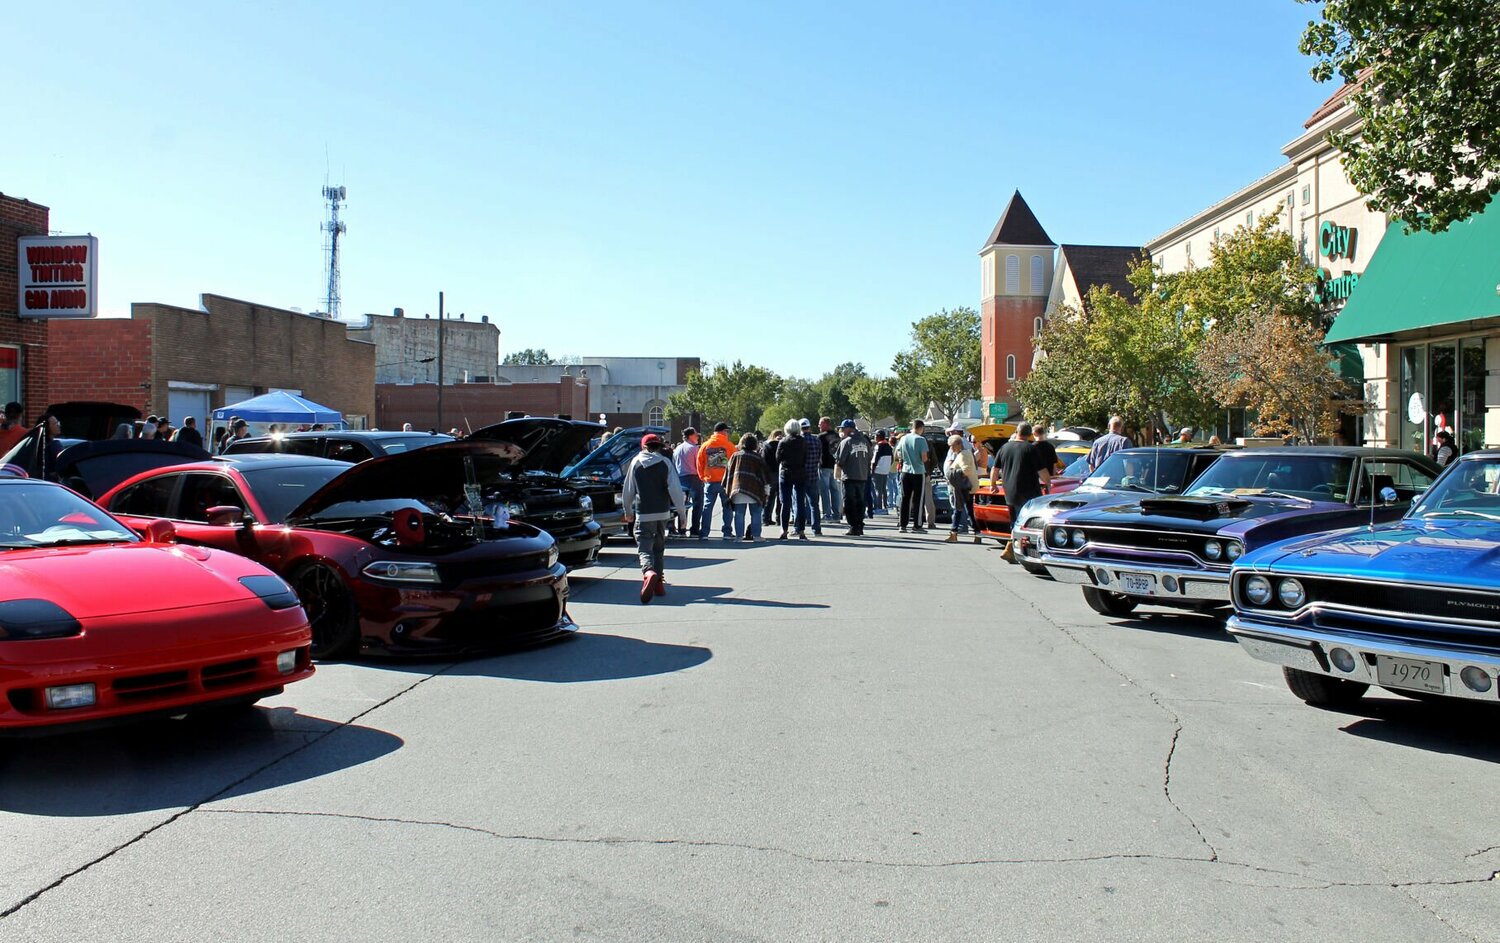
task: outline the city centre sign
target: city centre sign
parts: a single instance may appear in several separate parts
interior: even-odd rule
[[[1342,259],[1353,260],[1357,239],[1357,229],[1337,225],[1330,221],[1324,221],[1319,228],[1319,254],[1332,261]]]
[[[17,314],[22,318],[94,318],[98,314],[97,291],[97,238],[93,236],[24,236],[17,239],[18,250],[17,269],[19,289]]]

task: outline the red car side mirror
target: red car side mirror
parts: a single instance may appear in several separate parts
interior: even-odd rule
[[[240,507],[231,505],[222,505],[208,508],[206,512],[206,522],[211,525],[221,526],[228,525],[237,525],[243,520],[244,512]]]
[[[176,536],[175,526],[171,521],[163,519],[154,519],[147,522],[141,531],[143,536],[148,543],[159,544],[170,544],[175,542]]]

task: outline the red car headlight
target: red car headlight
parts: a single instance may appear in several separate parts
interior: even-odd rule
[[[23,599],[0,602],[0,640],[19,640],[60,638],[81,635],[82,628],[78,620],[61,607],[51,601],[42,599]]]
[[[272,610],[282,610],[296,607],[301,603],[294,591],[281,579],[272,575],[240,577],[239,581],[246,589],[253,593]]]

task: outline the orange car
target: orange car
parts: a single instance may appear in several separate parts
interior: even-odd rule
[[[1004,540],[1009,540],[1012,525],[1002,482],[981,478],[979,489],[974,494],[974,514],[979,532]],[[1052,442],[1057,451],[1059,459],[1066,467],[1088,454],[1089,444],[1070,440]],[[1045,494],[1060,494],[1072,491],[1079,487],[1084,480],[1083,476],[1054,475]],[[1001,443],[996,443],[996,453]]]

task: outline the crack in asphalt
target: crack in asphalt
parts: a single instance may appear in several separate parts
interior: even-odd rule
[[[319,736],[315,736],[229,783],[208,796],[149,827],[98,856],[71,870],[7,908],[0,911],[0,921],[10,917],[70,880],[178,821],[264,772],[300,753],[400,698],[425,683],[457,666],[455,662],[443,666],[342,722],[329,728]]]
[[[1174,725],[1163,767],[1163,795],[1168,803],[1190,827],[1199,840],[1209,852],[1209,861],[1219,861],[1219,852],[1193,817],[1184,810],[1173,795],[1171,787],[1173,761],[1184,726],[1180,716],[1166,704],[1158,694],[1112,663],[1084,641],[1067,626],[1053,619],[1028,597],[1018,593],[985,569],[994,583],[1023,603],[1041,618],[1060,632],[1109,671],[1146,696]]]
[[[931,870],[970,867],[1022,865],[1059,865],[1119,861],[1155,861],[1207,865],[1255,873],[1304,879],[1305,884],[1274,884],[1225,881],[1240,886],[1296,890],[1320,890],[1338,887],[1396,889],[1483,884],[1500,880],[1500,868],[1483,877],[1400,881],[1348,881],[1328,879],[1296,871],[1271,868],[1220,858],[1125,852],[1072,856],[1009,858],[979,858],[932,862],[821,856],[799,852],[785,847],[703,839],[626,837],[622,836],[580,837],[501,832],[482,826],[455,822],[350,813],[294,810],[203,808],[202,814],[262,817],[301,817],[451,830],[476,834],[499,841],[542,844],[708,848],[775,854],[814,864],[850,865],[894,869]]]

